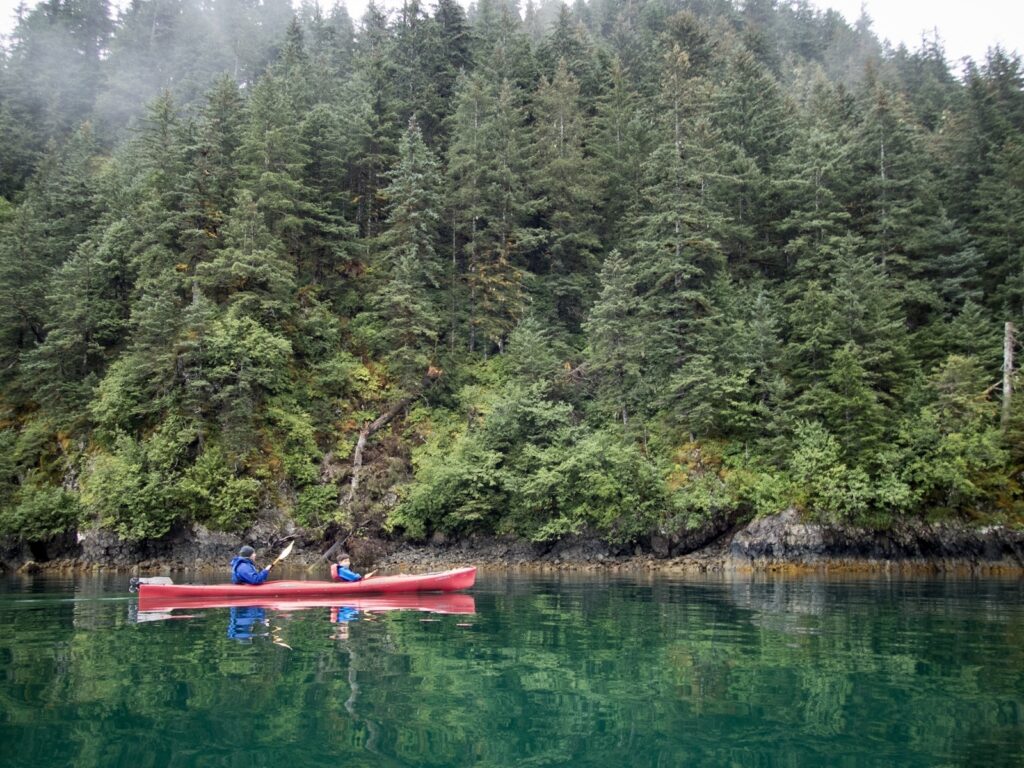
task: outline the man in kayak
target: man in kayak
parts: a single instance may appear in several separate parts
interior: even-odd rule
[[[331,576],[333,580],[340,581],[352,582],[361,580],[363,577],[359,574],[350,570],[350,558],[344,556],[331,566]]]
[[[273,566],[273,563],[261,570],[257,569],[252,559],[256,552],[250,545],[245,545],[239,551],[238,555],[231,562],[233,584],[249,584],[258,585],[266,581]]]

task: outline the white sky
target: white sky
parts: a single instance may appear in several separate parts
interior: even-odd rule
[[[895,45],[904,42],[912,49],[917,47],[923,34],[936,28],[945,45],[947,56],[952,63],[967,55],[979,61],[983,59],[987,48],[997,43],[1012,51],[1024,53],[1024,2],[1011,0],[812,0],[813,4],[822,8],[831,7],[839,11],[851,22],[858,18],[862,4],[874,23],[874,31],[880,38],[887,39]],[[19,0],[0,0],[0,34],[9,34],[14,25],[14,12]],[[359,20],[366,6],[366,0],[345,0],[352,17]],[[385,5],[397,6],[401,0],[385,0]],[[111,0],[114,6],[127,4],[128,0]],[[330,7],[334,0],[321,0],[323,7]],[[27,0],[28,5],[34,5],[38,0]]]
[[[813,5],[823,8],[834,8],[843,14],[851,23],[856,20],[863,5],[873,22],[873,30],[881,39],[888,39],[894,46],[904,41],[911,50],[918,46],[923,33],[929,33],[936,27],[951,63],[969,55],[979,62],[984,59],[986,50],[998,43],[1008,50],[1024,53],[1024,2],[1009,0],[864,0],[812,0]]]

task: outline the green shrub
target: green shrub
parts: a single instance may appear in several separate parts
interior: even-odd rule
[[[295,407],[287,407],[272,403],[267,412],[272,428],[282,467],[287,478],[297,486],[303,486],[313,483],[317,480],[317,465],[321,456],[315,440],[314,429],[309,414]]]
[[[188,469],[177,485],[178,494],[196,521],[201,522],[216,530],[237,531],[251,524],[258,509],[262,485],[251,477],[238,477],[228,466],[222,450],[216,444],[208,444],[193,466]]]
[[[116,441],[114,452],[96,455],[82,478],[82,502],[89,514],[97,519],[103,527],[111,528],[121,537],[127,540],[158,538],[164,535],[185,516],[187,509],[179,489],[162,472],[147,468],[144,446],[122,434]]]
[[[82,520],[82,509],[77,496],[58,486],[42,484],[30,484],[22,487],[13,499],[13,504],[0,515],[0,534],[16,536],[27,541],[42,541],[76,528]]]
[[[513,517],[528,521],[528,530],[519,531],[539,541],[586,529],[595,531],[612,542],[629,542],[650,531],[664,518],[668,507],[667,490],[660,469],[642,455],[638,447],[607,431],[599,431],[583,435],[569,444],[547,452],[544,463],[539,471],[517,478],[513,488]]]
[[[339,510],[337,485],[315,485],[304,488],[299,492],[295,508],[293,512],[293,519],[300,525],[310,527],[320,527],[335,519]]]

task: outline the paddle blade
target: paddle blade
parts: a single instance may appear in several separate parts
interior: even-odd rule
[[[293,549],[295,541],[291,541],[288,545],[281,553],[277,558],[277,562],[283,560],[290,555]]]

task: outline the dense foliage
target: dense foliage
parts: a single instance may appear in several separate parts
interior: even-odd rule
[[[624,543],[657,531],[682,531],[720,514],[756,515],[795,506],[816,519],[885,526],[909,517],[1021,521],[1022,424],[1013,408],[1000,419],[1002,328],[1024,314],[1024,70],[1019,56],[997,48],[953,73],[936,39],[913,51],[881,46],[865,16],[852,25],[805,2],[702,0],[593,1],[517,7],[484,0],[467,13],[453,0],[388,13],[373,4],[357,26],[341,7],[292,9],[288,0],[137,0],[111,21],[108,0],[46,1],[22,17],[0,60],[0,527],[31,540],[93,524],[134,539],[159,537],[182,523],[241,531],[262,516],[287,516],[310,528],[374,526],[413,536],[506,532],[546,539],[585,529]]]

